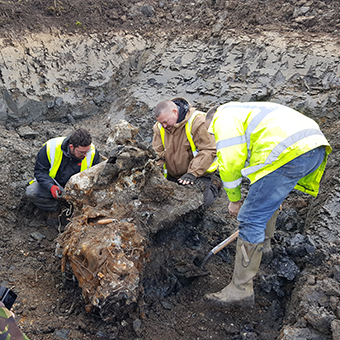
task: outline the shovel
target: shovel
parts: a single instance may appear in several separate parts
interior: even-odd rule
[[[200,267],[204,267],[211,256],[216,254],[217,253],[237,238],[239,234],[239,230],[238,230],[235,232],[226,239],[213,248],[206,257],[203,261]]]

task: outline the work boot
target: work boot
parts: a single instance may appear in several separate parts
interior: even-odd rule
[[[206,300],[211,304],[218,307],[227,307],[231,306],[248,307],[252,306],[254,302],[253,277],[257,274],[261,262],[262,254],[262,243],[256,244],[252,244],[238,237],[236,251],[234,271],[231,283],[219,292],[208,294],[205,295]]]
[[[265,233],[265,239],[263,243],[263,255],[262,259],[264,263],[269,263],[273,258],[273,253],[271,245],[271,239],[273,239],[275,231],[275,228],[277,217],[279,213],[279,209],[274,212],[274,213],[267,223]]]

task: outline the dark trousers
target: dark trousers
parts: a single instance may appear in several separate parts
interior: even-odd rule
[[[211,176],[204,176],[197,178],[200,180],[204,183],[204,189],[203,193],[204,207],[206,208],[212,205],[213,201],[214,202],[218,196],[219,191],[218,191],[217,187],[213,184],[212,185],[212,180]],[[170,175],[168,175],[167,178],[170,181],[178,183],[179,185],[178,180]]]
[[[26,188],[26,195],[29,201],[30,201],[35,204],[38,208],[47,211],[56,211],[58,208],[60,203],[52,196],[51,192],[44,189],[39,185],[37,181],[35,181]],[[62,191],[64,189],[59,185],[57,186],[59,186]]]

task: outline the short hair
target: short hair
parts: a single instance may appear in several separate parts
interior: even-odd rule
[[[217,105],[209,109],[206,115],[206,121],[209,121],[209,123],[212,119],[219,106]]]
[[[92,143],[92,139],[90,133],[86,130],[81,128],[76,130],[70,135],[69,142],[70,145],[71,143],[74,147],[83,146],[88,146]]]
[[[156,118],[160,116],[160,115],[166,111],[168,112],[172,110],[173,109],[177,109],[177,106],[173,101],[169,100],[164,100],[166,101],[161,101],[161,102],[157,104],[154,110],[154,114]]]

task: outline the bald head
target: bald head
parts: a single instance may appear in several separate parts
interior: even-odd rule
[[[166,101],[162,101],[155,106],[154,113],[156,118],[160,116],[163,113],[168,113],[174,110],[178,111],[177,106],[173,101],[167,100]]]
[[[168,101],[163,101],[157,104],[154,110],[154,113],[157,120],[162,126],[165,130],[171,131],[173,127],[177,122],[178,118],[179,115],[177,106],[174,102],[167,100]]]

